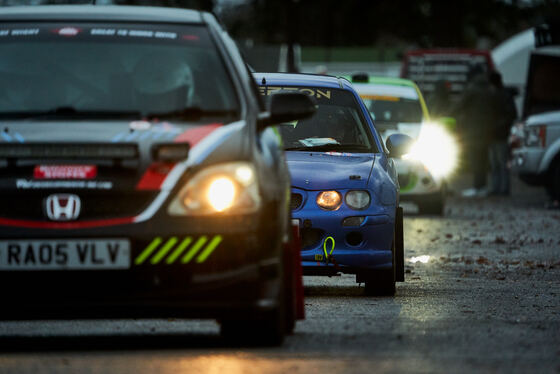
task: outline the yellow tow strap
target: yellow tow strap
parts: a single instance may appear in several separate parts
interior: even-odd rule
[[[335,246],[335,241],[333,237],[331,236],[329,236],[324,240],[323,247],[325,258],[325,260],[328,264],[329,258],[333,253]],[[330,240],[332,244],[329,254],[328,252],[327,254],[327,242]]]

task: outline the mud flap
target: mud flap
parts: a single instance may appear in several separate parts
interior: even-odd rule
[[[395,224],[395,280],[398,282],[404,282],[404,244],[403,221],[403,208],[399,206],[396,211]]]

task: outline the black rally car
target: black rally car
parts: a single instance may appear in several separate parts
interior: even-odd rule
[[[209,13],[167,8],[102,6],[44,6],[0,9],[0,282],[2,286],[2,318],[115,317],[197,316],[219,319],[224,335],[255,334],[276,343],[293,328],[296,273],[290,252],[289,175],[276,132],[269,125],[313,114],[314,108],[309,98],[300,94],[278,94],[266,110],[261,105],[251,77],[232,40]]]

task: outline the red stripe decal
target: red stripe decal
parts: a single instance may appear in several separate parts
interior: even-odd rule
[[[0,226],[10,226],[28,228],[51,229],[75,229],[92,228],[106,226],[129,224],[134,222],[134,217],[126,217],[122,218],[77,222],[51,222],[33,221],[17,220],[4,218],[0,218]]]
[[[175,164],[169,164],[155,163],[150,165],[140,180],[136,187],[137,190],[159,190],[164,181]],[[191,148],[215,130],[222,126],[222,124],[217,123],[215,124],[210,124],[189,129],[177,136],[174,140],[175,143],[188,143]]]
[[[219,123],[215,124],[210,124],[190,129],[178,135],[174,140],[174,142],[184,142],[188,143],[192,149],[195,145],[211,133],[223,125]]]
[[[159,190],[164,181],[168,174],[173,168],[176,164],[155,163],[150,165],[138,183],[136,187],[137,190]]]

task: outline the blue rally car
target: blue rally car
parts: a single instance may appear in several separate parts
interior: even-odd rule
[[[411,141],[407,135],[393,134],[384,146],[367,109],[349,82],[344,78],[298,74],[266,73],[254,73],[262,96],[269,98],[277,92],[296,91],[308,94],[316,101],[317,111],[312,118],[284,123],[277,128],[283,141],[292,180],[291,199],[292,216],[299,221],[302,240],[302,262],[305,275],[333,275],[339,273],[356,274],[356,282],[365,284],[365,290],[367,295],[393,295],[395,291],[395,281],[404,281],[403,225],[402,210],[399,206],[399,187],[393,158],[398,157],[405,153]]]

